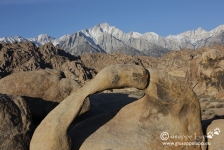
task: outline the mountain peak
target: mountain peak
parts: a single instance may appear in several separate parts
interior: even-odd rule
[[[120,30],[118,29],[114,26],[110,26],[109,24],[105,22],[105,23],[100,24],[94,27],[94,28],[97,27],[95,28],[100,28],[100,29],[102,32],[106,32],[111,33],[111,31],[115,29]]]
[[[142,34],[137,32],[132,32],[134,31],[128,33],[131,37],[135,38],[139,38]]]
[[[219,26],[212,30],[210,31],[215,32],[220,32],[224,30],[224,23],[223,25],[219,25]]]
[[[172,35],[165,37],[160,36],[156,33],[152,32],[147,32],[143,34],[136,32],[132,32],[126,33],[119,29],[114,26],[111,26],[106,22],[93,26],[91,29],[85,29],[73,34],[63,36],[58,39],[56,39],[46,34],[41,34],[34,38],[30,38],[26,39],[21,37],[10,37],[0,38],[0,42],[4,42],[11,43],[15,41],[32,41],[38,46],[42,45],[49,42],[53,43],[55,45],[59,45],[63,49],[74,54],[79,54],[91,52],[105,52],[110,53],[116,51],[121,51],[125,53],[132,54],[144,54],[148,55],[159,56],[171,50],[177,50],[185,48],[194,49],[204,46],[209,46],[213,44],[218,41],[219,45],[224,43],[220,40],[224,32],[224,25],[221,25],[210,31],[206,31],[200,27],[195,30],[190,30],[176,35]]]
[[[103,28],[111,26],[106,22],[98,25]]]
[[[48,37],[48,35],[46,34],[39,34],[38,37]]]
[[[45,39],[54,39],[54,38],[46,34],[41,34],[39,35],[35,38],[42,39],[44,38]]]
[[[28,40],[33,42],[37,45],[40,46],[44,44],[50,42],[52,42],[56,39],[52,37],[47,35],[48,34],[41,34],[36,37],[34,38],[28,38]]]
[[[97,35],[97,36],[101,33],[105,33],[103,32],[107,33],[112,34],[112,35],[117,33],[119,32],[123,32],[114,26],[110,26],[108,23],[104,22],[106,23],[99,24],[97,25],[92,28],[88,29],[88,31],[91,35],[95,36],[93,35]]]
[[[200,34],[201,33],[206,33],[207,31],[200,27],[196,30],[195,31],[195,32]]]
[[[204,28],[200,27],[196,30],[204,30],[202,29]]]

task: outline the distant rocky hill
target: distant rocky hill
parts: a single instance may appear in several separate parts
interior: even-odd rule
[[[95,26],[89,29],[85,29],[69,35],[65,35],[57,39],[52,37],[45,34],[41,34],[35,38],[24,38],[19,36],[15,37],[8,37],[0,38],[0,42],[4,42],[11,43],[17,41],[19,42],[24,41],[31,41],[38,46],[42,45],[49,42],[53,43],[53,45],[57,45],[67,52],[74,55],[78,55],[88,53],[93,53],[98,52],[107,53],[120,52],[125,54],[134,55],[147,55],[157,57],[162,56],[167,53],[173,50],[181,50],[185,48],[194,50],[202,47],[206,47],[211,46],[214,44],[224,44],[224,25],[221,25],[214,29],[210,31],[206,31],[201,28],[184,32],[177,35],[170,35],[166,37],[159,36],[159,35],[153,32],[148,32],[143,34],[136,32],[125,33],[117,28],[106,23],[104,23]]]
[[[84,54],[77,57],[70,54],[49,43],[39,47],[37,47],[31,42],[18,42],[20,43],[8,44],[4,43],[0,44],[0,78],[4,77],[14,72],[28,71],[44,69],[54,69],[63,71],[66,77],[71,78],[83,84],[85,81],[93,78],[97,72],[110,65],[119,64],[134,64],[143,66],[146,68],[155,68],[166,71],[169,74],[175,76],[180,77],[184,80],[185,77],[189,76],[190,69],[190,65],[192,61],[197,55],[201,55],[211,49],[218,49],[224,57],[224,45],[214,45],[211,47],[205,47],[194,50],[184,49],[180,51],[176,50],[166,54],[162,57],[157,58],[149,56],[137,56],[127,55],[119,52],[108,54],[104,53]]]
[[[89,68],[93,68],[98,72],[105,67],[110,65],[117,64],[134,64],[141,65],[147,68],[155,68],[166,71],[168,73],[175,76],[181,77],[185,77],[186,74],[189,70],[191,60],[193,60],[195,56],[200,55],[202,55],[202,53],[207,51],[211,49],[217,49],[224,53],[224,45],[214,45],[211,47],[202,47],[195,51],[195,50],[184,49],[180,51],[173,51],[164,55],[163,57],[159,57],[157,58],[149,56],[135,56],[127,55],[120,53],[116,52],[118,53],[106,54],[102,53],[86,54],[80,55],[80,58],[85,65]]]
[[[205,47],[194,50],[184,49],[180,51],[176,50],[166,54],[162,57],[157,58],[149,56],[137,56],[127,55],[119,52],[108,54],[104,53],[84,54],[77,57],[70,54],[49,43],[39,47],[36,47],[34,43],[28,42],[21,42],[17,43],[11,44],[4,43],[0,44],[0,76],[1,78],[5,76],[14,72],[27,71],[43,69],[47,68],[61,70],[65,72],[67,76],[81,82],[92,78],[98,72],[104,68],[110,65],[117,64],[135,64],[143,66],[147,68],[155,68],[163,70],[172,75],[180,77],[185,77],[190,68],[190,62],[195,56],[200,55],[205,52],[211,49],[219,49],[223,54],[224,46],[222,45],[214,45],[211,47]]]
[[[76,57],[67,53],[66,53],[62,50],[55,47],[50,43],[48,43],[42,46],[38,47],[37,47],[31,42],[18,42],[20,43],[8,44],[4,43],[0,44],[0,78],[4,77],[14,72],[27,71],[37,70],[44,69],[55,69],[63,71],[65,75],[66,76],[73,79],[78,81],[79,82],[83,82],[87,80],[93,78],[91,77],[95,75],[95,71],[86,67],[85,66],[81,61],[79,57]]]

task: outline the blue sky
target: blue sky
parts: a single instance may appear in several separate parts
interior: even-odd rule
[[[40,34],[44,33],[56,38],[58,38],[66,34],[71,34],[83,29],[90,28],[98,24],[106,22],[110,25],[118,28],[127,33],[131,31],[134,31],[142,33],[149,32],[154,32],[162,36],[167,36],[171,34],[177,34],[182,32],[200,27],[206,30],[210,30],[224,23],[224,0],[0,0],[0,37],[13,36],[21,36],[26,38],[31,37],[35,37]]]

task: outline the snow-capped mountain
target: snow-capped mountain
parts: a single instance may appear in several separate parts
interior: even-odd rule
[[[173,43],[172,47],[172,50],[177,49],[189,48],[190,49],[196,49],[205,46],[210,46],[214,44],[224,44],[224,25],[221,25],[216,28],[210,31],[203,30],[202,28],[198,28],[197,30],[193,30],[187,31],[177,35],[171,35],[167,37],[169,40],[175,43],[175,46]]]
[[[37,45],[38,46],[40,46],[46,43],[51,42],[52,42],[52,43],[56,41],[56,39],[52,37],[45,34],[41,34],[36,37],[34,38],[24,38],[20,36],[10,37],[6,37],[0,38],[0,43],[3,42],[9,43],[18,42],[24,42],[31,41]]]
[[[0,43],[3,42],[9,43],[18,42],[25,42],[29,40],[20,36],[16,36],[14,37],[6,37],[0,38]]]
[[[53,43],[56,39],[52,37],[47,35],[48,34],[41,34],[36,37],[34,38],[28,38],[28,40],[33,42],[34,43],[38,46],[40,46],[46,43],[51,42]]]
[[[52,42],[55,46],[56,44],[69,53],[77,55],[78,54],[100,52],[104,52],[108,53],[115,52],[120,52],[133,55],[142,55],[161,56],[172,50],[180,50],[184,48],[192,49],[196,49],[200,47],[206,46],[210,46],[214,44],[224,44],[224,25],[221,25],[214,29],[210,31],[206,31],[201,28],[184,32],[177,35],[170,35],[166,37],[159,36],[159,35],[153,32],[148,32],[143,34],[136,32],[125,33],[117,28],[106,23],[105,23],[94,26],[93,28],[87,29],[82,30],[70,35],[65,35],[57,39],[54,38],[45,34],[42,34],[34,38],[28,38],[28,39],[21,37],[10,37],[0,38],[0,42],[4,42],[11,43],[17,41],[19,42],[24,41],[32,41],[38,46],[42,45],[48,42]]]

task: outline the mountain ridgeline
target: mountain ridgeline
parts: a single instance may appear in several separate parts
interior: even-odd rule
[[[95,26],[89,29],[85,29],[69,35],[65,35],[57,39],[52,37],[45,34],[42,34],[34,38],[24,38],[19,36],[13,37],[6,37],[0,38],[0,43],[4,42],[8,43],[19,42],[23,42],[30,41],[34,43],[38,46],[42,45],[49,42],[53,43],[53,45],[58,46],[62,49],[69,53],[73,55],[78,55],[88,53],[94,53],[98,52],[107,53],[119,52],[130,55],[147,55],[157,57],[162,56],[167,53],[173,50],[181,50],[185,48],[194,50],[202,47],[206,47],[211,46],[215,44],[224,44],[224,25],[221,25],[214,29],[210,31],[206,31],[201,28],[194,30],[187,31],[177,35],[170,35],[166,37],[159,36],[159,35],[153,32],[148,32],[143,34],[136,32],[125,33],[117,28],[106,23],[104,23]]]

